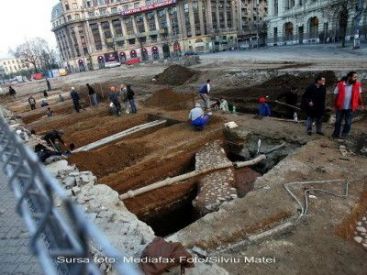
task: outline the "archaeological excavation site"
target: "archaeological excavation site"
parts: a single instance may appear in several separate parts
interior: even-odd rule
[[[102,230],[115,248],[130,257],[141,257],[149,251],[148,247],[160,237],[167,242],[179,242],[189,254],[192,265],[184,269],[187,274],[302,274],[366,274],[367,266],[367,118],[365,110],[356,112],[350,137],[341,143],[330,138],[334,124],[333,91],[337,82],[345,73],[337,65],[320,67],[315,64],[299,64],[287,62],[255,63],[245,69],[240,63],[233,61],[218,68],[217,64],[200,64],[189,67],[174,65],[139,65],[128,69],[116,68],[94,74],[89,72],[51,80],[53,89],[48,92],[48,106],[40,107],[42,83],[35,82],[19,84],[16,98],[1,95],[2,111],[11,126],[32,150],[39,143],[52,150],[71,151],[66,155],[50,156],[44,163],[50,173],[57,178],[64,190],[85,212],[88,218]],[[287,117],[290,109],[276,100],[289,88],[296,88],[299,102],[306,87],[312,83],[319,73],[326,78],[327,95],[324,122],[325,136],[305,134],[305,114],[300,110],[296,121]],[[229,102],[229,112],[213,107],[208,125],[201,130],[193,128],[188,121],[189,111],[201,100],[197,90],[207,79],[211,80],[211,101],[214,105],[222,97]],[[111,86],[119,88],[122,83],[130,84],[135,93],[138,113],[128,113],[123,110],[120,116],[110,113],[109,91]],[[257,116],[258,98],[266,95],[272,108],[272,117]],[[62,143],[49,145],[41,138],[52,130],[62,131]],[[81,98],[81,109],[79,113],[74,111],[70,93],[71,87],[75,87]],[[98,95],[100,105],[93,107],[90,103],[86,83],[92,84]],[[37,109],[31,110],[27,100],[32,93],[37,102]],[[169,274],[180,274],[180,263],[165,270]],[[113,266],[99,266],[107,274],[114,274]],[[367,80],[366,71],[360,71],[359,77],[365,87]],[[47,107],[52,108],[53,116],[46,116]]]

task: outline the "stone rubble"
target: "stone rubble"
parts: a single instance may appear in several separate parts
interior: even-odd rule
[[[359,244],[367,251],[367,213],[366,211],[366,215],[361,218],[356,224],[356,228],[354,232],[354,241]]]
[[[218,210],[223,203],[237,198],[237,191],[234,187],[235,180],[233,168],[230,168],[213,172],[203,177],[199,183],[199,193],[193,201],[193,206],[203,215]],[[195,155],[195,166],[196,170],[201,170],[215,167],[221,164],[228,163],[232,163],[227,157],[224,150],[217,141],[206,145]]]

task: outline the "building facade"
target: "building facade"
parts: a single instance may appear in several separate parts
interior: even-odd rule
[[[22,70],[26,70],[29,69],[29,65],[25,60],[17,58],[4,58],[0,59],[0,67],[2,67],[2,72],[3,70],[4,74],[10,75],[8,74],[15,74]]]
[[[341,39],[340,20],[341,20],[340,1],[336,0],[268,0],[267,36],[268,46],[281,45],[287,45],[313,43],[331,43],[336,42]],[[354,17],[356,13],[355,5],[349,5],[348,24],[347,31],[345,35],[348,40],[352,38],[354,34]],[[366,1],[362,1],[364,6],[364,10],[361,14],[360,25],[360,31],[361,37],[365,38],[367,31]]]
[[[263,21],[267,12],[266,0],[126,0],[61,0],[52,10],[52,29],[55,34],[61,56],[67,65],[80,70],[85,70],[93,64],[93,68],[102,68],[109,62],[117,60],[123,62],[129,59],[137,57],[146,60],[159,59],[182,54],[187,51],[192,51],[197,53],[219,51],[240,47],[246,47],[254,44],[255,39],[257,44],[266,31],[263,27]]]

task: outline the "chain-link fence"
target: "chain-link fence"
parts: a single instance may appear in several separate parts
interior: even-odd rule
[[[59,182],[46,171],[45,167],[40,164],[37,157],[29,148],[25,146],[17,135],[11,131],[4,117],[0,114],[0,163],[5,174],[8,178],[8,184],[15,194],[17,201],[17,211],[23,218],[31,236],[31,250],[37,256],[45,274],[102,274],[98,266],[102,259],[96,259],[96,255],[112,265],[117,274],[141,274],[134,266],[123,262],[123,257],[120,252],[113,247],[95,225],[88,221],[79,207],[75,205],[65,193]]]

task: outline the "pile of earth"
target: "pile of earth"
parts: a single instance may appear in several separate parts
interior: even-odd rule
[[[192,77],[198,73],[183,66],[177,65],[172,65],[166,69],[161,73],[157,75],[157,81],[159,84],[178,85],[182,85]]]
[[[193,106],[194,102],[195,94],[193,93],[181,93],[175,92],[170,89],[163,89],[157,91],[150,97],[145,101],[145,105],[151,107],[159,107],[166,110],[180,110],[187,109]]]
[[[231,103],[235,104],[237,110],[241,112],[250,113],[256,113],[257,111],[258,98],[261,96],[269,96],[270,101],[278,99],[278,96],[294,87],[298,89],[298,102],[300,103],[302,95],[307,87],[314,82],[316,76],[320,74],[326,78],[326,87],[329,92],[334,87],[337,81],[336,74],[332,71],[325,71],[321,72],[306,72],[295,75],[287,74],[275,77],[266,81],[261,84],[250,87],[243,88],[229,89],[217,92],[214,92],[217,97],[222,96],[228,100]],[[273,111],[281,116],[287,112],[287,110],[277,105],[273,104]],[[331,106],[333,101],[332,95],[329,95],[327,99],[327,106]]]

